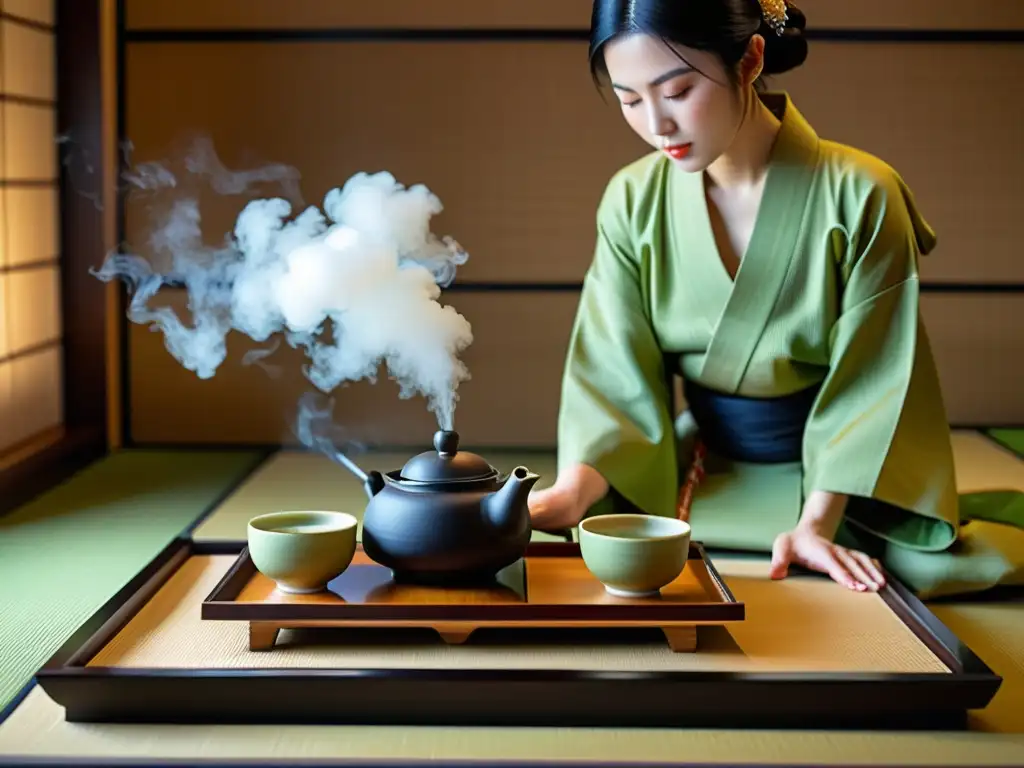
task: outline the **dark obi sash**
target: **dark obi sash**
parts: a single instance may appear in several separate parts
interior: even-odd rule
[[[687,379],[684,383],[684,392],[689,410],[699,429],[701,439],[709,451],[729,459],[754,463],[784,463],[801,461],[802,456],[802,442],[806,423],[820,388],[816,386],[789,395],[764,399],[721,394]]]

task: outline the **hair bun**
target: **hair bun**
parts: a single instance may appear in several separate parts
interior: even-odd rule
[[[764,62],[763,73],[768,75],[784,73],[798,67],[804,63],[808,54],[808,45],[804,32],[807,22],[805,14],[798,8],[786,0],[788,18],[782,36],[763,20],[758,33],[765,39]]]

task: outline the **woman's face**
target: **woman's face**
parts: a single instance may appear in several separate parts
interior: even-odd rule
[[[632,34],[612,41],[604,48],[605,63],[625,118],[630,127],[651,146],[664,152],[682,169],[691,172],[703,171],[725,152],[734,139],[742,118],[743,105],[721,62],[713,53],[678,47],[674,50],[660,39],[644,34]]]

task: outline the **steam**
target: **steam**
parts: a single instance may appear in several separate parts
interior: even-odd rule
[[[149,260],[132,252],[112,254],[93,274],[103,282],[121,278],[130,288],[129,320],[163,333],[166,349],[179,363],[202,379],[212,378],[226,357],[226,338],[234,330],[260,343],[271,341],[268,349],[249,352],[245,362],[279,373],[262,362],[282,341],[305,350],[308,361],[302,372],[317,389],[328,394],[345,382],[366,379],[375,383],[382,363],[400,387],[400,397],[424,396],[441,429],[453,429],[458,385],[470,375],[458,356],[473,340],[469,323],[452,308],[439,304],[441,288],[448,285],[468,256],[454,239],[434,236],[430,220],[444,209],[439,199],[424,185],[405,187],[388,172],[358,173],[325,195],[321,208],[299,206],[298,173],[289,166],[271,164],[245,171],[230,171],[219,161],[209,141],[196,142],[179,172],[154,162],[137,166],[122,177],[148,198],[166,193],[174,197],[165,207],[155,206],[156,226],[148,240]],[[219,195],[248,195],[231,231],[219,246],[203,243],[199,193],[191,190],[198,181]],[[186,288],[192,323],[186,325],[171,308],[150,305],[165,284]],[[254,189],[271,184],[282,193],[255,197]],[[307,405],[300,401],[300,422]]]

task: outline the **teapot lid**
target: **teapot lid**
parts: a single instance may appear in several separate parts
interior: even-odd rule
[[[458,450],[459,437],[457,432],[441,430],[435,433],[433,443],[435,451],[427,451],[412,458],[404,466],[400,475],[403,480],[428,483],[433,482],[466,481],[486,479],[497,475],[496,470],[483,458],[473,453]]]

